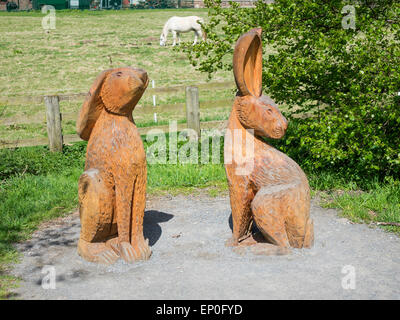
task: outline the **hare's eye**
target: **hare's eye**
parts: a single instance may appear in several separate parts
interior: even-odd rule
[[[122,72],[118,72],[117,71],[116,76],[120,77],[122,74]]]
[[[273,111],[271,110],[273,109],[267,108],[267,112],[270,114],[272,114]]]

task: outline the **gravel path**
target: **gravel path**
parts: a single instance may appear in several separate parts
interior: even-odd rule
[[[324,209],[313,203],[311,212],[315,228],[315,245],[312,249],[294,250],[289,255],[275,256],[260,256],[247,251],[242,256],[223,244],[232,235],[229,222],[230,210],[228,197],[210,198],[202,196],[159,197],[148,202],[145,217],[145,237],[149,239],[154,253],[149,261],[129,265],[120,260],[112,266],[107,267],[86,262],[77,255],[76,248],[80,228],[79,217],[76,213],[48,224],[35,233],[31,241],[18,245],[23,254],[22,262],[15,266],[14,274],[22,278],[21,285],[15,292],[18,299],[400,299],[400,239],[395,235],[364,225],[352,224],[347,220],[338,216],[336,211]],[[46,289],[42,288],[43,270],[44,265],[54,266],[56,273],[56,289]],[[342,282],[356,285],[354,289],[343,289]],[[352,275],[354,270],[355,282],[342,280]]]

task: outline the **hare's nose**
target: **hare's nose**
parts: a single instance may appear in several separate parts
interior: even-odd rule
[[[147,72],[143,71],[140,75],[140,79],[142,80],[143,84],[147,84],[149,80],[148,77]]]
[[[136,69],[135,72],[135,76],[144,84],[142,85],[146,85],[148,82],[149,81],[148,76],[146,71],[142,69]]]

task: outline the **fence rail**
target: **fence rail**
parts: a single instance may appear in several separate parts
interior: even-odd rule
[[[0,119],[0,125],[8,126],[12,125],[27,124],[37,124],[46,123],[46,118],[45,113],[39,113],[39,114],[23,116],[17,116]],[[205,101],[201,102],[201,110],[216,108],[227,106],[232,104],[233,99],[222,99],[220,100],[215,100]],[[179,112],[185,110],[185,103],[177,103],[173,104],[167,104],[157,105],[157,111],[160,112],[166,111],[171,112]],[[133,115],[135,116],[152,114],[155,110],[155,108],[149,105],[140,105],[135,108]],[[78,111],[74,112],[61,112],[63,121],[76,120],[78,116]]]
[[[28,103],[34,102],[38,103],[42,103],[45,95],[35,96],[27,96],[5,97],[0,97],[0,102],[3,104]],[[149,96],[155,94],[178,93],[184,93],[187,85],[176,85],[176,86],[149,88],[148,87],[142,97]],[[208,89],[212,90],[233,88],[235,84],[231,81],[227,81],[223,82],[212,82],[197,84],[195,85],[200,89]],[[87,96],[87,92],[83,93],[70,94],[60,94],[54,93],[59,97],[59,101],[73,101],[79,99],[83,99]]]
[[[25,139],[10,141],[4,141],[0,140],[0,148],[9,148],[26,147],[33,146],[48,145],[49,141],[47,137],[41,138]],[[227,120],[218,120],[214,121],[201,122],[201,129],[217,129],[222,130],[226,128],[227,124]],[[145,135],[151,132],[150,131],[155,129],[165,131],[163,132],[168,132],[169,128],[169,125],[157,125],[159,126],[141,127],[138,128],[140,135]],[[63,143],[64,145],[76,142],[83,141],[77,134],[69,134],[67,135],[63,135]],[[177,131],[181,131],[188,127],[186,123],[177,123]]]
[[[21,139],[8,141],[0,139],[0,148],[10,148],[41,145],[49,145],[51,151],[61,151],[63,144],[68,144],[74,142],[81,141],[78,135],[74,134],[62,135],[62,121],[77,120],[78,112],[61,113],[59,103],[61,101],[83,99],[87,93],[79,93],[77,94],[65,94],[34,97],[26,97],[10,98],[19,103],[26,100],[28,102],[37,101],[44,102],[44,113],[31,116],[0,119],[0,125],[14,125],[32,123],[46,123],[47,129],[48,137],[28,139]],[[200,122],[199,111],[200,106],[199,99],[199,89],[218,89],[233,88],[233,82],[215,82],[211,83],[200,84],[195,87],[182,85],[170,87],[148,88],[145,95],[163,94],[166,93],[185,93],[186,97],[186,104],[183,103],[159,105],[155,108],[151,106],[138,106],[135,108],[134,115],[142,115],[165,111],[181,111],[184,113],[186,108],[186,123],[180,123],[176,126],[178,131],[188,128],[195,130],[199,134],[201,133],[200,129],[209,129],[213,128],[224,129],[226,126],[226,120]],[[228,106],[232,104],[232,99],[227,99],[223,100],[207,101],[201,103],[201,109],[224,107]],[[169,130],[169,125],[154,125],[156,126],[140,127],[138,129],[140,134],[143,135],[154,129]]]

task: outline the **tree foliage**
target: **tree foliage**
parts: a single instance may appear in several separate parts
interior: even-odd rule
[[[272,5],[259,0],[254,8],[239,8],[238,3],[230,3],[230,8],[221,8],[221,0],[205,0],[209,10],[209,20],[204,26],[208,40],[193,46],[186,43],[182,48],[199,71],[207,72],[210,76],[220,69],[232,69],[232,56],[234,44],[241,34],[255,27],[262,27],[264,48],[263,63],[263,88],[265,93],[287,108],[286,114],[292,121],[285,140],[274,143],[310,170],[317,168],[330,169],[360,176],[370,175],[382,177],[389,175],[398,176],[400,172],[400,107],[398,94],[400,87],[399,2],[388,0],[364,0],[360,1],[324,0],[276,0]],[[355,9],[355,28],[349,27],[350,11],[348,4]]]

